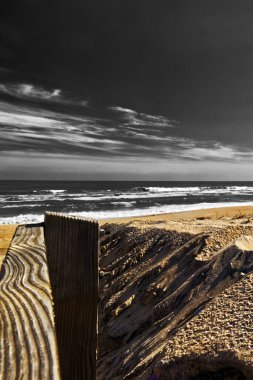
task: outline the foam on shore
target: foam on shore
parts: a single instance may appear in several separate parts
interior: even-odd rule
[[[203,210],[221,208],[236,207],[244,207],[253,206],[253,202],[222,202],[218,203],[199,203],[195,204],[171,205],[162,205],[145,208],[141,209],[135,208],[130,209],[128,205],[124,210],[96,211],[84,211],[67,213],[65,214],[76,216],[86,217],[90,217],[98,220],[102,220],[118,218],[124,218],[139,217],[152,215],[173,214],[171,213],[184,212],[198,210]],[[0,224],[14,224],[33,223],[42,222],[44,219],[44,214],[21,214],[16,216],[10,217],[0,217]],[[55,211],[53,210],[45,210],[48,211]]]

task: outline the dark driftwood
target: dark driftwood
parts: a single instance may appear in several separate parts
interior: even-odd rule
[[[56,340],[54,328],[52,300],[46,261],[43,226],[19,226],[8,250],[0,272],[0,379],[17,379],[32,380],[36,379],[55,380],[60,380]]]
[[[61,369],[62,378],[67,380],[72,379],[82,379],[89,380],[96,379],[96,357],[97,335],[97,313],[98,291],[98,245],[99,227],[97,222],[93,220],[87,220],[80,218],[68,217],[60,214],[52,213],[47,213],[45,217],[45,231],[48,265],[53,295],[57,337]]]

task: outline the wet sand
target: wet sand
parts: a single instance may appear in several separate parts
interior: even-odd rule
[[[243,219],[253,215],[253,206],[237,206],[235,207],[228,207],[208,209],[188,211],[184,212],[170,213],[163,214],[132,217],[116,218],[99,220],[100,227],[101,226],[107,223],[114,223],[118,224],[127,223],[141,227],[150,226],[162,228],[168,228],[170,229],[174,227],[177,229],[181,227],[185,230],[184,222],[194,221],[190,226],[188,222],[188,228],[194,227],[204,223],[207,225],[219,225],[230,221],[230,218],[235,224],[238,217],[238,223],[241,223]],[[8,225],[0,225],[0,256],[4,255],[9,245],[17,226],[16,224],[10,224]]]

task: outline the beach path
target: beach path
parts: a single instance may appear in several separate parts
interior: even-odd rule
[[[44,239],[44,228],[40,225],[18,226],[4,259],[0,273],[0,379],[9,379],[60,379],[56,338],[54,325],[53,306],[48,272]],[[3,249],[7,249],[8,242],[11,238],[10,229],[5,236]]]
[[[55,213],[46,213],[45,223],[21,225],[17,226],[1,226],[1,254],[0,287],[0,379],[21,379],[26,380],[41,379],[45,380],[74,379],[96,379],[97,324],[98,276],[99,228],[97,221],[71,217]]]

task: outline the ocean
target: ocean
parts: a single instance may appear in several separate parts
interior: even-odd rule
[[[74,181],[0,181],[0,224],[42,222],[45,211],[55,211],[75,215],[93,217],[99,219],[166,213],[189,210],[241,205],[253,205],[253,182],[150,182],[140,182],[122,181],[118,182]]]

